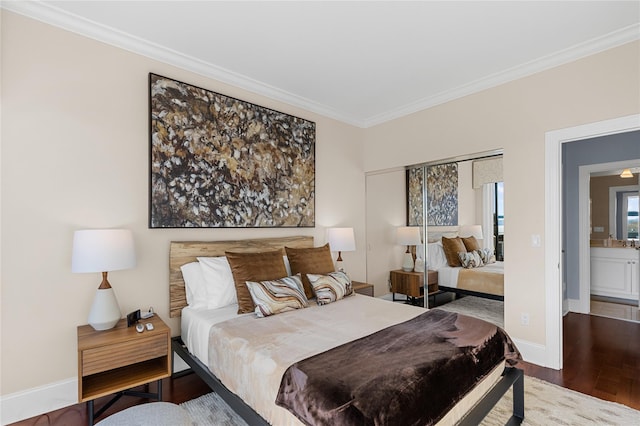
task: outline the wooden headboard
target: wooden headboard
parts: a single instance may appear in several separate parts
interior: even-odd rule
[[[170,291],[170,317],[179,317],[183,308],[187,306],[185,286],[180,267],[185,264],[196,261],[198,257],[205,257],[224,256],[226,251],[251,252],[279,249],[283,250],[284,256],[284,246],[298,248],[313,247],[314,242],[312,236],[293,236],[287,237],[226,241],[199,241],[171,242],[170,249],[169,269]]]

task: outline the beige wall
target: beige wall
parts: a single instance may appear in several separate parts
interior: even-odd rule
[[[124,313],[151,305],[168,321],[168,249],[170,240],[218,240],[304,234],[315,236],[317,243],[324,243],[326,226],[354,226],[358,251],[343,254],[345,265],[354,279],[365,280],[364,175],[362,161],[362,129],[356,128],[68,32],[4,11],[2,15],[2,194],[1,395],[8,394],[75,377],[77,369],[76,348],[76,326],[86,323],[89,308],[100,279],[98,274],[71,274],[70,265],[72,231],[83,228],[122,227],[133,229],[139,263],[135,269],[110,273],[110,279]],[[317,122],[316,168],[316,229],[148,229],[148,76],[151,71]],[[170,320],[173,334],[179,334],[178,320]]]
[[[505,325],[510,334],[517,339],[539,345],[545,345],[545,313],[544,246],[535,248],[530,244],[532,234],[544,236],[545,190],[545,132],[639,113],[640,109],[640,42],[634,42],[543,72],[367,129],[364,162],[366,172],[503,148],[504,152],[505,221],[505,243],[508,261],[505,266]],[[530,326],[521,326],[519,316],[523,312],[530,313]]]
[[[406,226],[406,173],[404,168],[370,174],[366,178],[366,226],[367,262],[367,281],[374,285],[374,296],[379,297],[389,293],[389,271],[399,268],[402,264],[402,257],[407,247],[397,245],[396,238],[396,227]]]

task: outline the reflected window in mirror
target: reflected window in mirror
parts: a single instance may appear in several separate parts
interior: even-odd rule
[[[496,242],[495,247],[496,260],[503,261],[504,259],[504,182],[496,182],[494,190],[495,213],[494,216],[494,241]]]
[[[630,240],[638,240],[639,210],[639,197],[637,192],[627,192],[623,193],[622,200],[621,218],[622,226],[622,233],[623,239]]]
[[[638,241],[639,237],[639,217],[638,212],[640,209],[639,190],[640,186],[636,185],[629,185],[625,186],[613,186],[609,187],[609,230],[608,235],[617,240],[628,241],[633,240]]]

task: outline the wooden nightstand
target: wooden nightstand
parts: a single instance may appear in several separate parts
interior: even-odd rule
[[[352,281],[352,285],[355,292],[361,294],[373,297],[374,285],[363,282]]]
[[[94,417],[98,417],[116,400],[125,394],[162,400],[162,379],[171,376],[171,336],[170,329],[156,314],[152,318],[140,320],[142,324],[151,323],[155,329],[137,332],[135,326],[127,327],[126,319],[121,319],[112,330],[96,331],[89,324],[77,327],[78,367],[78,402],[87,402],[89,414],[89,425],[93,424]],[[146,392],[135,392],[127,390],[150,382],[157,381],[158,391],[154,394]],[[94,415],[94,399],[111,394],[116,394],[112,401],[108,403]]]
[[[395,301],[395,293],[405,294],[410,302],[413,304],[417,303],[417,300],[424,297],[423,272],[406,272],[402,270],[394,270],[390,272],[390,279],[392,295],[392,300]],[[430,296],[438,293],[438,271],[428,270],[428,296]]]

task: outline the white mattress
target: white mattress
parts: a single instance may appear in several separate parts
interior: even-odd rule
[[[236,305],[214,310],[204,310],[184,309],[182,317],[182,338],[190,352],[211,369],[214,374],[233,392],[240,396],[262,416],[272,424],[285,425],[300,425],[299,420],[286,410],[275,405],[275,395],[284,369],[297,360],[305,358],[334,346],[413,317],[425,311],[421,308],[386,301],[356,294],[352,297],[321,307],[313,305],[308,308],[258,320],[253,313],[238,316]],[[439,424],[453,424],[499,379],[503,363],[444,417]],[[210,334],[219,334],[219,327],[211,327],[224,320],[246,316],[242,323],[250,322],[254,324],[248,334],[230,340],[226,349],[224,344],[213,345],[209,352]],[[304,330],[292,329],[293,325],[302,322],[308,323]],[[275,326],[280,327],[275,337],[267,337]],[[283,355],[282,347],[289,347]],[[256,345],[259,349],[254,353]]]

